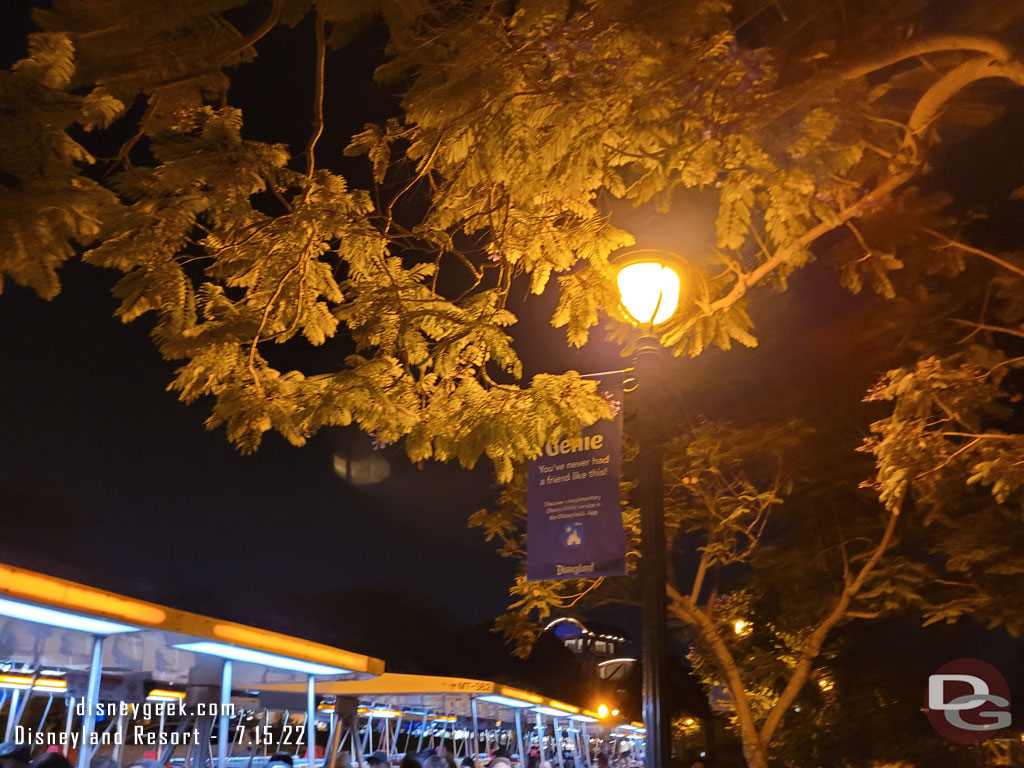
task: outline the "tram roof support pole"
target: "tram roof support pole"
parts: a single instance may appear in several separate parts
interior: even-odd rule
[[[104,636],[98,635],[93,638],[92,655],[85,704],[85,711],[78,760],[78,768],[89,768],[90,760],[90,744],[95,727],[97,706],[102,672]]]
[[[428,714],[424,713],[422,720],[421,728],[417,744],[417,753],[422,752],[422,744],[426,728]]]
[[[15,689],[12,694],[6,722],[4,738],[5,742],[11,741],[16,719],[17,712],[19,708],[20,696],[20,691]]]
[[[316,708],[315,679],[314,675],[309,675],[307,679],[307,702],[306,725],[307,753],[307,757],[309,768],[315,768],[316,752]]]
[[[70,735],[73,723],[76,701],[75,696],[70,696],[65,701],[67,707],[62,754],[67,757],[70,746]]]
[[[223,662],[220,692],[218,740],[218,760],[219,768],[227,768],[231,738],[229,727],[229,717],[231,697],[232,677],[232,661],[226,658]]]
[[[546,759],[544,741],[544,734],[542,716],[540,712],[536,712],[536,728],[538,736],[538,747],[540,755],[540,762],[542,762]]]
[[[401,711],[396,721],[394,732],[393,754],[397,757],[399,752],[398,741],[404,716],[404,712]],[[407,738],[406,746],[408,746],[408,740]]]
[[[524,747],[524,743],[522,729],[522,722],[521,711],[517,708],[515,711],[515,723],[518,749],[519,753],[520,768],[526,768],[527,764],[527,756]]]
[[[479,741],[478,718],[478,709],[475,695],[471,700],[472,725],[473,729],[473,749],[470,756],[475,765],[479,755]]]

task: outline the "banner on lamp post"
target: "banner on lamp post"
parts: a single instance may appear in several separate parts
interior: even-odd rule
[[[603,420],[582,430],[580,437],[547,444],[541,456],[529,463],[527,473],[527,577],[528,581],[624,576],[626,544],[623,528],[619,485],[622,453],[622,383],[619,379],[613,382],[603,381],[598,387],[613,404],[615,415],[612,420]]]

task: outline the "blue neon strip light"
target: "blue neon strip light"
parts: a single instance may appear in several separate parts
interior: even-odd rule
[[[478,697],[478,700],[517,708],[525,708],[533,706],[532,702],[512,698],[499,695],[488,695]]]
[[[176,644],[176,648],[238,661],[254,663],[269,667],[312,674],[329,675],[350,673],[351,670],[287,657],[256,650],[209,641]]]
[[[22,620],[101,635],[137,631],[137,627],[102,619],[82,616],[64,611],[14,601],[0,597],[0,614]]]

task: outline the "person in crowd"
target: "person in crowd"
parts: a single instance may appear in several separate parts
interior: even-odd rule
[[[29,764],[31,757],[31,750],[26,746],[13,741],[9,741],[0,743],[0,768],[24,768]]]
[[[512,762],[510,758],[506,756],[494,756],[488,765],[488,768],[512,768]]]
[[[285,763],[289,766],[294,766],[293,756],[291,753],[284,751],[277,751],[268,759],[268,764],[276,762],[281,763]]]
[[[418,757],[411,751],[405,754],[400,764],[400,768],[423,768],[423,765]]]
[[[30,768],[72,768],[70,761],[62,754],[58,752],[46,753],[32,760],[29,764]]]
[[[366,759],[366,764],[368,768],[389,768],[389,760],[387,754],[382,751],[376,751]]]
[[[90,760],[89,768],[119,768],[118,764],[111,756],[105,755],[94,755]]]

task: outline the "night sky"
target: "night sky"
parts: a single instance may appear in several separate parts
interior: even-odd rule
[[[352,487],[335,473],[332,459],[338,450],[369,451],[369,442],[351,430],[324,430],[299,450],[270,433],[256,455],[240,456],[220,431],[205,431],[208,401],[185,407],[166,389],[175,365],[162,360],[148,338],[148,319],[125,326],[111,316],[116,304],[108,292],[118,275],[72,262],[62,271],[63,292],[51,303],[8,283],[0,297],[0,511],[4,522],[0,560],[189,610],[301,634],[317,634],[351,604],[353,621],[370,622],[376,604],[382,626],[398,616],[437,617],[459,627],[490,621],[504,609],[515,565],[499,558],[465,519],[494,497],[493,475],[486,461],[472,471],[432,463],[418,471],[394,447],[381,452],[392,465],[392,476],[376,486]],[[666,373],[671,395],[692,417],[755,414],[766,401],[793,410],[827,408],[836,396],[854,404],[873,377],[847,375],[851,350],[835,340],[851,337],[870,298],[845,294],[827,265],[817,265],[796,276],[788,295],[765,294],[753,310],[762,347],[671,362]],[[248,137],[288,142],[297,155],[308,136],[312,86],[311,30],[276,30],[260,46],[260,61],[232,73],[231,101],[245,109]],[[340,153],[353,131],[396,112],[396,97],[371,85],[371,71],[382,55],[383,33],[371,28],[357,45],[328,57],[327,129],[317,155],[338,170],[349,168]],[[551,293],[513,309],[523,317],[514,332],[528,372],[623,368],[624,362],[599,331],[584,351],[567,350],[562,333],[546,326],[556,296]],[[1022,111],[1016,102],[1009,116],[971,144],[969,157],[941,167],[937,184],[957,184],[968,191],[1003,173],[1007,192],[1024,167],[1011,127]],[[682,252],[708,241],[712,228],[710,212],[699,204],[651,222],[648,244],[672,240]],[[28,22],[11,2],[2,21],[2,66],[22,56]],[[634,630],[631,612],[603,613]],[[329,342],[318,361],[342,355]]]

